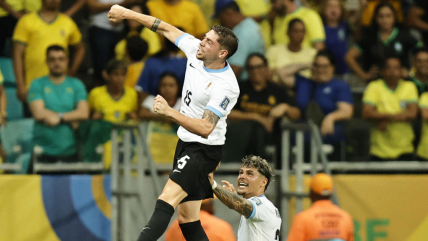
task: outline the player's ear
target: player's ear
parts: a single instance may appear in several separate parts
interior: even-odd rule
[[[227,57],[228,53],[229,52],[225,49],[221,49],[223,50],[220,50],[219,54],[219,58],[224,58],[225,59]]]
[[[266,187],[267,183],[268,183],[268,179],[266,178],[264,178],[262,182],[262,186],[265,187]]]

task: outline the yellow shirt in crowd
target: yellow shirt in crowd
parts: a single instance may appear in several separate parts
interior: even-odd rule
[[[417,149],[417,155],[425,159],[428,159],[428,121],[424,120],[423,122],[422,120],[422,130],[420,142]],[[421,95],[419,102],[419,108],[422,109],[428,109],[428,92],[426,92]]]
[[[41,0],[6,0],[6,3],[10,5],[12,8],[14,10],[18,12],[23,11],[28,12],[32,12],[40,10],[41,6]],[[0,17],[3,17],[8,15],[9,14],[5,9],[1,8],[0,9]]]
[[[20,42],[26,45],[25,56],[25,81],[28,88],[34,79],[48,74],[48,68],[45,62],[46,60],[46,51],[49,46],[56,44],[62,46],[67,49],[69,45],[76,45],[81,41],[82,36],[75,22],[69,17],[61,13],[50,23],[44,21],[37,12],[33,12],[22,17],[18,22],[13,37],[13,41]]]
[[[311,9],[306,7],[300,7],[292,13],[290,13],[283,17],[276,17],[274,21],[273,40],[275,44],[289,44],[289,39],[287,34],[288,26],[289,22],[294,19],[297,18],[301,19],[304,23],[306,28],[306,34],[302,45],[305,47],[312,47],[312,44],[321,41],[325,42],[325,33],[324,28],[321,17],[318,13]]]
[[[418,99],[418,94],[416,86],[412,82],[401,80],[395,90],[390,89],[383,80],[379,79],[380,80],[373,81],[367,86],[363,98],[363,103],[375,106],[381,114],[397,114],[405,110],[407,103],[417,103]],[[391,122],[387,124],[387,131],[380,131],[377,127],[373,127],[371,131],[371,154],[383,158],[396,158],[403,154],[409,153],[413,153],[414,149],[412,141],[414,140],[414,133],[411,124],[407,122]]]
[[[143,29],[140,34],[140,37],[146,41],[148,45],[148,51],[146,55],[146,56],[150,56],[156,53],[161,50],[162,46],[159,36],[159,34],[152,31],[147,28],[143,28]],[[126,39],[122,39],[115,47],[115,53],[116,59],[121,60],[125,60],[126,50]],[[132,33],[128,34],[128,38],[129,37],[136,35],[136,33]]]
[[[280,69],[291,64],[308,64],[312,63],[317,52],[314,48],[310,47],[310,48],[303,47],[300,52],[291,52],[286,45],[282,44],[278,44],[270,47],[267,51],[266,56],[268,60],[270,70],[271,69]],[[311,77],[311,68],[297,72],[301,75],[307,78]]]
[[[186,32],[194,36],[203,35],[208,31],[208,26],[202,13],[198,5],[194,3],[187,0],[183,0],[177,4],[172,6],[168,4],[163,1],[151,1],[147,2],[147,6],[150,12],[150,15],[168,23],[174,26],[183,28],[185,32]]]
[[[107,90],[107,86],[102,86],[94,88],[89,94],[88,100],[91,112],[99,112],[103,113],[103,120],[108,121],[114,123],[120,123],[126,121],[126,113],[136,112],[138,108],[138,104],[137,95],[136,91],[132,88],[125,86],[125,90],[123,96],[118,100],[114,100],[108,92]],[[103,144],[104,152],[103,156],[103,160],[105,168],[109,168],[111,163],[111,152],[112,148],[111,141],[106,142],[108,143]]]
[[[126,77],[125,82],[125,86],[127,86],[134,89],[135,88],[139,78],[141,74],[145,64],[145,62],[141,61],[139,61],[128,66],[127,74]]]
[[[127,113],[136,112],[138,108],[138,104],[137,95],[136,91],[132,88],[125,86],[125,90],[123,96],[118,100],[114,100],[108,92],[107,90],[107,86],[101,86],[93,89],[88,96],[88,100],[91,111],[95,112],[99,112],[103,113],[103,119],[110,122],[115,123],[119,123],[125,121]]]

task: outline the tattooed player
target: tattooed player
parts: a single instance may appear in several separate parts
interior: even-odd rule
[[[244,158],[237,180],[237,192],[233,185],[226,181],[222,181],[225,185],[222,187],[217,185],[213,178],[213,173],[209,174],[209,180],[212,185],[212,188],[218,199],[230,208],[242,214],[238,232],[238,241],[270,241],[279,240],[281,221],[282,221],[278,210],[266,197],[264,193],[273,177],[272,169],[268,164],[266,160],[258,156],[249,155]]]
[[[139,236],[138,241],[151,241],[156,240],[164,233],[177,206],[178,206],[178,220],[184,236],[188,241],[207,241],[208,239],[199,221],[201,201],[214,195],[207,177],[209,173],[213,172],[220,162],[222,155],[221,149],[225,141],[226,125],[226,118],[237,101],[239,90],[237,80],[230,66],[226,60],[234,54],[238,47],[238,39],[230,29],[220,26],[213,27],[201,41],[169,24],[151,16],[140,14],[114,4],[108,15],[110,21],[115,22],[125,19],[136,20],[153,31],[163,35],[170,41],[175,43],[186,55],[188,59],[182,95],[182,102],[180,112],[171,108],[162,96],[156,96],[153,109],[158,113],[169,117],[180,125],[178,135],[180,139],[177,145],[174,160],[173,171],[156,203],[156,208],[150,220]]]

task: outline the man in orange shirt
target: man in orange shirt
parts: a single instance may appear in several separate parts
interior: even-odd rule
[[[213,199],[206,199],[202,202],[200,214],[200,218],[201,224],[210,241],[236,241],[236,239],[231,225],[225,221],[219,218],[214,216],[214,203]],[[184,241],[186,240],[183,235],[178,223],[178,220],[175,220],[167,231],[165,241]]]
[[[354,230],[352,218],[347,212],[341,209],[330,201],[330,198],[333,192],[333,181],[330,175],[319,173],[312,178],[310,184],[310,198],[312,202],[312,206],[308,209],[300,213],[294,218],[291,229],[288,236],[287,241],[335,240],[336,241],[354,241]]]

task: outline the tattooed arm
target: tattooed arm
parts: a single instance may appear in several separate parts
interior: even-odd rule
[[[236,211],[247,218],[251,215],[253,211],[253,207],[250,201],[240,196],[236,193],[234,193],[221,186],[217,186],[213,191],[219,200],[231,209],[232,209]]]
[[[208,137],[214,129],[217,123],[220,118],[215,114],[209,110],[205,110],[204,115],[203,113],[202,119],[192,118],[184,115],[168,106],[167,102],[165,100],[162,96],[158,95],[155,99],[154,106],[154,110],[158,113],[166,116],[172,119],[181,126],[191,132],[204,138],[208,138]]]
[[[219,183],[217,186],[213,191],[217,198],[227,206],[231,209],[235,210],[236,211],[247,218],[252,214],[253,210],[253,206],[252,206],[251,202],[237,194],[237,193],[233,185],[233,184],[223,180],[222,183],[225,184],[221,187]],[[211,186],[214,182],[213,175],[213,173],[210,173],[208,176]]]

